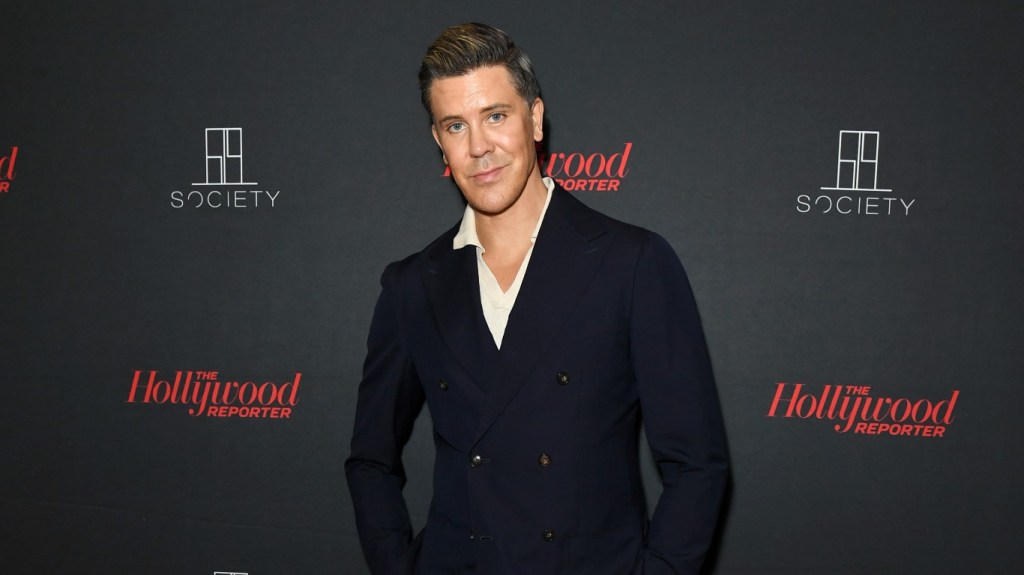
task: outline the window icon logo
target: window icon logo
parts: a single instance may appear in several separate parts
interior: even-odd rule
[[[259,185],[255,182],[245,182],[243,174],[243,137],[242,128],[206,128],[205,133],[205,147],[206,181],[192,183],[197,186],[210,185]]]
[[[835,186],[819,188],[825,191],[891,192],[893,190],[878,188],[877,184],[878,174],[880,133],[876,131],[857,131],[841,130],[839,136],[839,146]]]

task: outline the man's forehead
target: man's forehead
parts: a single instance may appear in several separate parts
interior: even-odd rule
[[[473,69],[464,75],[435,79],[430,90],[431,106],[435,116],[442,116],[454,109],[464,110],[481,109],[500,103],[512,105],[522,99],[518,94],[505,67],[498,65]]]

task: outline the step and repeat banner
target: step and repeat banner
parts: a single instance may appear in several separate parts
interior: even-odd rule
[[[184,2],[11,2],[0,7],[0,450],[1,571],[5,573],[366,574],[344,476],[367,329],[384,265],[419,249],[462,217],[463,202],[442,162],[420,102],[415,73],[426,47],[447,24],[481,20],[507,30],[534,60],[547,110],[541,168],[582,201],[616,218],[656,230],[669,240],[689,272],[709,342],[733,458],[729,496],[708,568],[715,574],[1019,573],[1024,369],[1024,207],[1023,9],[1015,2]],[[407,497],[415,525],[425,522],[434,457],[429,418],[423,413],[406,451]],[[661,489],[649,457],[643,470],[651,506]]]

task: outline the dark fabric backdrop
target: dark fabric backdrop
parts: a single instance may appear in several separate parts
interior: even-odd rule
[[[283,2],[13,2],[0,6],[0,506],[5,527],[0,553],[4,573],[365,573],[342,471],[369,320],[384,264],[418,249],[458,219],[463,206],[430,136],[414,78],[425,46],[448,24],[479,19],[506,29],[531,55],[544,88],[551,172],[586,189],[572,193],[611,216],[657,230],[675,247],[691,277],[711,348],[734,461],[731,493],[712,563],[715,574],[1020,573],[1024,566],[1016,547],[1021,514],[1024,239],[1022,235],[1022,8],[1016,2]],[[408,496],[415,524],[422,525],[429,498],[432,446],[425,414],[407,450]],[[827,407],[834,398],[882,401],[858,433]],[[223,409],[192,416],[183,385],[191,372],[191,393],[227,385]],[[241,148],[206,149],[207,129],[240,128]],[[226,153],[242,173],[206,174],[207,157]],[[652,502],[660,487],[649,461],[644,471]],[[617,153],[615,169],[597,170]]]

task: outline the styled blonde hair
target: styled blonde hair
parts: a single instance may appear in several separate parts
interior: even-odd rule
[[[501,65],[505,67],[518,94],[531,106],[540,95],[540,87],[527,54],[512,41],[511,37],[502,30],[481,23],[465,23],[451,26],[443,31],[429,47],[419,70],[419,81],[422,102],[427,112],[433,114],[430,105],[430,90],[434,80],[465,75],[481,67]]]

